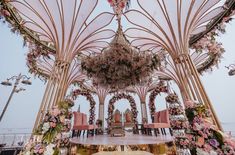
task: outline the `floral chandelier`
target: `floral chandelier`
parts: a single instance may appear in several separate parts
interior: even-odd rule
[[[135,85],[141,83],[149,81],[154,70],[158,65],[160,61],[157,55],[153,55],[150,51],[141,52],[137,49],[131,46],[127,39],[126,39],[122,30],[120,25],[114,38],[110,44],[110,46],[102,50],[101,54],[97,55],[93,55],[88,57],[83,58],[81,64],[82,70],[88,77],[92,78],[94,82],[104,87],[109,88],[116,90],[123,89],[131,85]]]

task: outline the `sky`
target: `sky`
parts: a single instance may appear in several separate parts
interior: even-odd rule
[[[7,110],[0,124],[0,132],[30,132],[33,126],[45,89],[46,84],[28,73],[28,69],[26,65],[26,59],[27,47],[23,47],[23,42],[21,36],[10,32],[7,24],[0,23],[0,54],[1,52],[0,61],[0,81],[3,81],[12,76],[21,73],[31,77],[32,85],[29,86],[21,84],[18,86],[26,89],[26,90],[18,93],[14,93],[13,97]],[[235,76],[228,76],[228,71],[225,67],[232,63],[235,63],[235,48],[234,44],[235,36],[235,21],[230,22],[232,23],[227,24],[226,33],[221,35],[219,39],[223,44],[226,51],[223,56],[223,58],[217,68],[214,68],[213,72],[209,73],[204,73],[201,78],[208,95],[212,102],[219,119],[227,130],[235,131],[235,89]],[[0,112],[2,112],[3,108],[6,103],[11,91],[13,87],[9,87],[0,85]],[[84,97],[79,97],[76,101],[73,110],[77,110],[78,106],[81,105],[81,111],[88,113],[89,109],[89,104]],[[131,106],[129,104],[126,100],[121,100],[116,103],[116,108],[122,111]],[[156,106],[158,110],[165,108],[164,94],[156,99]],[[107,105],[111,96],[108,96],[105,101],[105,111],[106,115],[105,118],[107,118]],[[139,105],[139,100],[137,96],[135,96],[137,105]],[[226,126],[230,124],[234,122],[234,126]],[[96,105],[96,114],[98,111],[98,105]],[[98,98],[94,96],[96,100],[98,104]],[[137,106],[139,112],[141,107]]]

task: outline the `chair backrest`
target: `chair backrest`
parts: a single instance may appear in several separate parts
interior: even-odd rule
[[[82,113],[78,112],[73,112],[74,118],[74,126],[82,125],[83,121],[82,123]]]
[[[157,112],[155,112],[154,115],[154,123],[160,123],[162,121],[160,119],[161,111]]]
[[[131,113],[130,109],[127,109],[124,114],[125,118],[125,122],[129,123],[133,122],[132,111]]]
[[[120,123],[121,121],[121,113],[117,108],[114,113],[114,122],[116,123]]]
[[[170,123],[169,118],[169,114],[167,109],[160,111],[155,113],[154,116],[154,123]]]
[[[87,115],[83,113],[82,114],[82,125],[88,125],[87,119]]]

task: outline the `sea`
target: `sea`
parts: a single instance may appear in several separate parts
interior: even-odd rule
[[[2,143],[3,144],[7,147],[15,147],[20,146],[27,142],[29,139],[31,135],[32,129],[26,128],[0,128],[0,147]],[[235,139],[235,122],[229,122],[225,123],[226,122],[222,123],[221,124],[223,128],[224,132],[230,135]]]

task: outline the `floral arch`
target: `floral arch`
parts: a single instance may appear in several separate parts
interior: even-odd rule
[[[96,103],[94,99],[89,91],[83,91],[79,89],[74,90],[72,93],[72,97],[74,101],[77,97],[77,96],[81,95],[86,97],[86,98],[90,103],[90,111],[89,109],[90,115],[89,120],[89,124],[94,124],[95,116],[95,105]]]
[[[137,121],[137,113],[138,113],[136,105],[134,98],[130,95],[123,93],[119,94],[118,94],[114,96],[109,100],[108,109],[108,121],[107,119],[108,123],[107,121],[108,125],[108,128],[111,124],[111,120],[112,122],[113,116],[114,104],[115,102],[121,99],[127,99],[129,102],[131,107],[131,111],[133,115],[133,119],[134,123],[135,124],[139,123]]]
[[[154,102],[155,99],[157,95],[161,93],[162,92],[166,93],[168,91],[166,86],[160,85],[161,86],[157,86],[150,94],[149,99],[149,108],[151,117],[152,119],[156,109]]]

